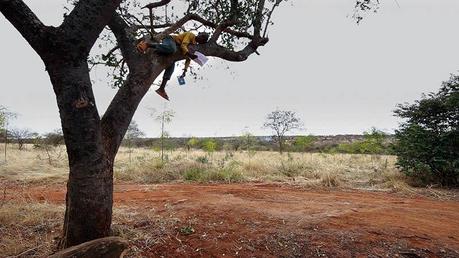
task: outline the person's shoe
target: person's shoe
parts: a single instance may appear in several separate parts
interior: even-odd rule
[[[169,98],[166,92],[164,91],[166,90],[157,89],[155,92],[159,95],[165,99],[169,101]]]
[[[137,44],[137,50],[142,53],[145,54],[147,49],[148,49],[148,47],[147,43],[143,40]]]

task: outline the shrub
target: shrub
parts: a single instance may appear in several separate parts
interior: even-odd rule
[[[212,139],[210,139],[206,140],[203,144],[203,149],[210,154],[216,151],[217,147],[217,143],[216,141]]]
[[[337,153],[358,154],[390,154],[391,150],[389,144],[386,143],[387,135],[383,132],[373,127],[370,132],[364,132],[364,138],[363,140],[350,143],[343,143],[329,150],[329,153]]]
[[[396,116],[404,119],[404,121],[396,132],[396,142],[394,146],[394,150],[398,157],[397,164],[405,174],[419,180],[422,184],[434,183],[438,183],[444,186],[458,186],[459,166],[459,76],[453,75],[448,81],[443,83],[438,93],[431,93],[423,96],[421,100],[417,100],[414,104],[407,104],[399,105],[395,111]]]

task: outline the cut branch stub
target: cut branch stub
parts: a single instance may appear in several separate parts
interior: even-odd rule
[[[128,242],[120,237],[109,237],[98,239],[65,249],[53,255],[49,256],[49,258],[96,258],[94,257],[103,258],[114,258],[123,257],[123,254],[128,247]]]

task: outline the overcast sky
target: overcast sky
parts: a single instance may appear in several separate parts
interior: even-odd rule
[[[277,108],[296,111],[304,122],[306,130],[298,133],[319,135],[360,133],[373,127],[392,133],[399,121],[391,114],[397,103],[410,102],[420,97],[423,92],[436,91],[449,74],[457,72],[459,65],[459,35],[456,30],[459,23],[459,0],[397,0],[385,0],[379,13],[371,16],[358,26],[350,18],[354,0],[292,0],[280,7],[274,18],[275,24],[270,31],[270,42],[260,50],[261,56],[251,56],[247,62],[230,64],[230,72],[216,60],[211,60],[212,67],[200,70],[205,79],[195,82],[188,80],[186,86],[179,86],[174,78],[169,82],[168,92],[172,102],[166,104],[177,113],[168,130],[172,136],[224,136],[239,135],[244,129],[256,134],[269,134],[262,126],[266,114]],[[4,17],[0,15],[0,31],[2,38],[0,53],[0,104],[21,115],[11,124],[15,127],[28,128],[43,133],[60,127],[59,115],[52,87],[42,61],[22,37]],[[159,125],[149,117],[149,108],[162,109],[166,103],[151,90],[144,98],[134,118],[148,136],[159,136]],[[58,26],[62,20],[64,0],[29,0],[25,1],[45,24]],[[103,70],[91,73],[99,111],[102,115],[116,91],[106,84]]]

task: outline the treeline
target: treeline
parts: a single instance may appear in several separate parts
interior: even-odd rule
[[[310,136],[285,136],[283,150],[289,152],[310,152],[333,153],[364,154],[392,154],[392,148],[393,136],[384,133],[373,128],[370,132],[366,132],[362,135]],[[254,136],[246,133],[245,135],[232,137],[188,137],[176,138],[172,137],[163,139],[163,145],[164,149],[169,150],[183,149],[188,150],[207,150],[212,149],[215,151],[279,151],[279,147],[276,137],[268,136]],[[161,138],[136,138],[122,143],[126,146],[149,148],[160,151],[161,147]]]

